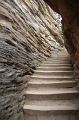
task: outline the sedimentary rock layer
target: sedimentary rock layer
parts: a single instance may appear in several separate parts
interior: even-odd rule
[[[65,36],[65,47],[66,47],[68,51],[71,56],[72,62],[74,64],[79,68],[79,15],[78,17],[79,11],[79,0],[74,1],[76,0],[51,0],[47,1],[49,0],[43,0],[46,1],[52,8],[53,9],[57,12],[61,14],[62,18],[63,31]]]
[[[27,86],[27,81],[29,80],[29,76],[33,73],[33,69],[35,69],[38,64],[39,63],[43,60],[44,60],[51,55],[54,50],[60,50],[63,43],[58,29],[57,24],[55,17],[55,13],[49,8],[47,4],[45,4],[43,0],[0,0],[0,120],[23,120],[23,110],[22,110],[25,98],[24,93],[25,95],[25,89]]]

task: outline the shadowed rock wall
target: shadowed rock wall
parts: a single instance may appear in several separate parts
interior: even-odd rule
[[[47,1],[49,0],[43,0],[45,1],[50,5],[52,9],[53,9],[57,12],[61,14],[62,18],[63,34],[64,32],[65,38],[64,40],[65,46],[67,49],[71,57],[74,68],[73,74],[75,78],[78,82],[77,81],[78,85],[78,90],[79,88],[79,0],[51,0]]]
[[[79,15],[78,17],[79,11],[79,0],[74,1],[76,0],[48,0],[50,1],[44,0],[45,1],[49,4],[52,8],[53,9],[57,12],[61,14],[62,18],[63,31],[65,36],[65,47],[66,47],[68,51],[71,56],[72,62],[74,64],[79,68]]]
[[[45,4],[43,0],[0,0],[0,120],[23,120],[23,113],[22,109],[24,102],[25,98],[24,93],[25,95],[25,90],[27,87],[27,81],[28,81],[31,74],[33,74],[33,69],[35,69],[38,64],[43,60],[44,60],[48,57],[56,50],[61,50],[62,42],[62,40],[58,30],[54,12]]]

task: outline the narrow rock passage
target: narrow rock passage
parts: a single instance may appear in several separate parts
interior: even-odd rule
[[[74,82],[72,67],[70,59],[68,53],[64,52],[60,52],[57,57],[48,58],[47,61],[43,62],[37,69],[33,75],[32,75],[30,80],[28,83],[29,86],[27,90],[26,91],[26,102],[23,109],[24,109],[25,120],[79,120],[77,114],[79,111],[79,104],[78,100],[79,96],[79,92],[77,91],[76,86],[77,84],[75,80]]]

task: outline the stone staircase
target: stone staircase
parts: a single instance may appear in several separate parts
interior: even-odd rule
[[[28,83],[29,86],[27,90],[26,91],[26,101],[24,107],[23,106],[25,120],[79,120],[78,114],[79,112],[79,102],[78,97],[79,99],[79,93],[76,88],[77,83],[75,82],[73,76],[72,67],[70,59],[68,53],[64,52],[65,53],[58,53],[60,54],[56,57],[48,58],[47,61],[46,61],[42,63],[31,77],[29,82]]]

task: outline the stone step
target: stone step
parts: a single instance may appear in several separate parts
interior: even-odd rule
[[[47,61],[51,62],[56,60],[57,61],[68,61],[66,62],[70,61],[71,63],[71,59],[69,58],[65,58],[59,57],[61,58],[57,57],[53,57],[55,58],[49,58],[44,61],[45,62],[49,62]]]
[[[61,57],[62,56],[67,57],[71,57],[67,54],[58,54],[57,56]]]
[[[54,60],[56,61],[52,61],[48,62],[48,61],[42,63],[42,65],[47,64],[52,64],[50,65],[55,64],[60,64],[63,65],[61,64],[68,65],[66,64],[71,65],[72,65],[70,61],[66,62],[68,61],[58,61]]]
[[[56,58],[52,59],[44,61],[44,62],[48,63],[46,62],[52,62],[56,61],[59,62],[57,61],[62,62],[71,62],[71,60],[61,59],[56,59],[58,58],[54,59]]]
[[[70,56],[66,55],[59,55],[55,56],[57,57],[60,58],[58,57],[63,58],[70,58]]]
[[[77,83],[76,81],[67,81],[69,80],[65,81],[55,81],[51,80],[51,81],[40,80],[34,81],[36,80],[30,80],[28,83],[29,87],[33,87],[38,88],[39,86],[42,87],[46,87],[59,88],[69,88],[74,87],[78,84]]]
[[[61,89],[63,88],[59,89],[52,89],[54,88],[51,89],[50,87],[45,89],[44,87],[42,90],[41,86],[40,88],[31,88],[27,89],[26,94],[26,98],[30,99],[41,100],[67,100],[77,98],[79,97],[79,92],[77,90],[68,88],[65,88]]]
[[[61,115],[65,114],[66,115],[72,113],[79,111],[79,107],[69,106],[61,106],[63,105],[59,106],[42,106],[28,105],[24,105],[24,107],[23,108],[25,113],[31,114],[36,115],[34,114],[39,115],[50,115],[48,114],[53,115],[51,114]]]
[[[70,54],[66,51],[59,51],[58,54],[64,54],[68,55]]]
[[[71,64],[69,60],[68,62],[66,61],[54,61],[50,62],[43,62],[42,65],[46,64],[48,65],[52,64],[50,65],[55,64]]]
[[[73,80],[74,79],[73,76],[61,76],[59,75],[60,76],[55,75],[57,76],[53,75],[55,76],[48,76],[36,75],[32,75],[30,78],[33,80]]]
[[[58,70],[62,71],[64,70],[67,71],[71,71],[72,69],[72,67],[38,67],[37,70],[39,70],[44,71],[42,70],[47,71],[54,71],[52,70],[60,71]]]
[[[56,56],[63,57],[61,56],[66,57],[71,57],[69,55],[65,54],[59,54]]]
[[[46,61],[50,61],[49,62],[53,60],[66,61],[71,61],[71,59],[69,58],[57,57],[52,57],[54,58],[50,58],[46,59]]]
[[[68,56],[70,55],[66,52],[59,52],[58,55],[64,55]]]
[[[70,58],[69,60],[64,58],[65,59],[61,58],[57,59],[59,58],[51,58],[53,59],[48,59],[45,61],[43,62],[51,62],[56,60],[57,61],[68,61],[66,62],[70,61],[71,62]]]
[[[71,106],[78,107],[79,103],[79,99],[73,100],[75,99],[69,100],[38,100],[26,99],[25,104],[29,105],[42,106]]]
[[[55,58],[60,59],[60,58],[65,59],[70,59],[70,56],[63,56],[65,57],[61,56],[57,55],[58,56],[53,56],[47,59],[51,59]]]
[[[72,61],[67,59],[68,60],[64,59],[59,58],[61,59],[54,58],[52,59],[48,59],[45,61],[43,62],[49,62],[56,61],[60,61],[58,62],[62,61],[67,62],[65,61],[70,62]]]
[[[62,53],[64,54],[58,53],[58,56],[63,56],[70,57],[70,55],[68,54]]]
[[[48,59],[45,61],[42,62],[50,62],[55,61],[64,62],[68,62],[72,63],[72,61],[67,59],[63,59],[59,58],[61,59],[54,58],[49,60]]]
[[[71,58],[67,57],[62,58],[64,57],[54,57],[52,58],[47,58],[46,61],[58,60],[65,61],[71,61]]]
[[[70,114],[64,115],[54,115],[56,114],[48,115],[35,115],[29,114],[25,114],[25,119],[23,120],[79,120],[79,118],[76,117],[78,116],[74,113]]]
[[[63,59],[67,59],[67,60],[71,58],[68,56],[64,56],[60,55],[62,56],[56,55],[58,56],[53,56],[50,58],[47,59],[55,59],[53,58],[61,59],[59,58]]]
[[[30,81],[28,83],[28,87],[25,94],[26,99],[25,104],[23,109],[25,114],[25,120],[78,120],[79,118],[78,116],[77,118],[77,114],[79,111],[79,92],[76,88],[77,82],[75,81],[74,80],[72,69],[71,61],[68,54],[66,52],[61,54],[61,51],[57,56],[57,57],[48,58],[47,61],[43,62],[37,69],[38,70],[34,70],[34,74],[30,77]]]
[[[58,63],[54,64],[55,63],[51,64],[42,64],[39,66],[46,67],[71,67],[73,65],[69,64],[62,64]]]
[[[48,76],[53,75],[59,75],[64,76],[65,75],[69,76],[73,75],[73,72],[71,71],[46,71],[36,70],[35,72],[34,70],[34,75],[32,76],[41,75],[45,76],[50,75]]]
[[[54,58],[61,59],[59,58],[64,59],[68,59],[66,60],[70,59],[70,56],[68,56],[58,55],[54,57],[51,57],[50,59]],[[49,58],[48,57],[48,59],[49,59]]]

